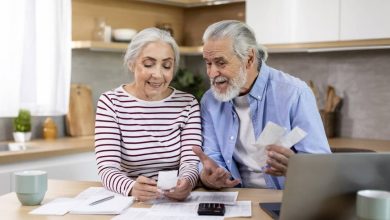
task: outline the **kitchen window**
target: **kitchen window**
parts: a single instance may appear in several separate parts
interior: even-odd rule
[[[2,23],[0,38],[0,117],[12,117],[16,116],[19,109],[24,108],[29,109],[33,115],[64,115],[68,110],[68,106],[71,72],[71,0],[2,0],[0,3],[0,19]]]

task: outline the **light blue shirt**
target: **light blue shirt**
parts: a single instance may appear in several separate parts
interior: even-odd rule
[[[314,95],[306,83],[299,79],[283,72],[269,67],[263,62],[258,76],[249,94],[250,115],[254,129],[256,140],[269,120],[279,125],[284,127],[289,131],[297,126],[307,132],[307,136],[292,148],[296,153],[330,153],[330,149],[316,103]],[[241,179],[237,165],[233,158],[233,154],[239,131],[239,119],[234,109],[233,101],[222,102],[217,100],[209,89],[204,95],[201,101],[202,133],[203,137],[203,146],[204,152],[221,166],[229,171],[234,179]],[[272,177],[266,174],[266,178],[272,178],[272,184],[267,181],[267,187],[276,189],[284,188],[284,177]]]

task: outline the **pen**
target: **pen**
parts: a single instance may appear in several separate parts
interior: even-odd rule
[[[102,203],[102,202],[107,201],[114,198],[114,195],[107,197],[93,202],[89,204],[91,206]]]

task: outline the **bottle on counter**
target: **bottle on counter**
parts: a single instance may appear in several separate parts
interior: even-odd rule
[[[57,137],[57,128],[56,124],[52,118],[51,117],[47,117],[49,118],[46,118],[43,124],[43,138],[47,140],[54,139],[58,138]]]

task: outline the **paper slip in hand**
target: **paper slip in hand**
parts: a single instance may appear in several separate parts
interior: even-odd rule
[[[298,127],[295,127],[293,130],[279,140],[276,144],[287,148],[290,148],[302,140],[307,134],[307,133]]]
[[[286,129],[270,121],[266,123],[266,125],[255,144],[255,146],[259,146],[259,147],[263,146],[263,147],[277,143],[284,135],[286,131]]]
[[[158,174],[158,178],[157,187],[160,189],[165,190],[169,190],[175,187],[176,187],[178,176],[177,177],[178,172],[177,170],[174,170],[170,171],[159,171]]]
[[[282,146],[286,148],[290,148],[299,142],[304,138],[305,138],[307,134],[305,131],[298,127],[296,127],[286,135],[285,136],[286,130],[286,129],[272,122],[267,122],[266,126],[261,133],[259,138],[254,145],[258,147],[262,147],[274,144]]]
[[[30,212],[29,213],[29,214],[40,215],[64,215],[69,212],[69,210],[79,202],[79,200],[72,198],[58,198],[54,200],[35,209]]]

